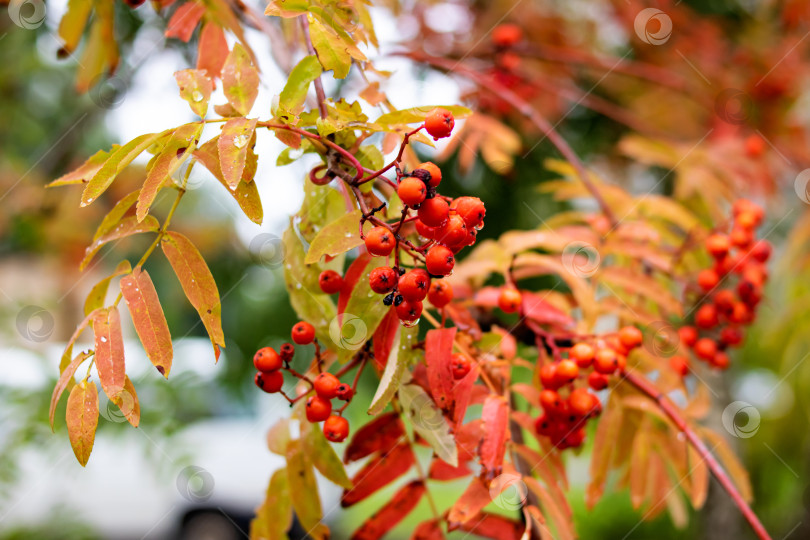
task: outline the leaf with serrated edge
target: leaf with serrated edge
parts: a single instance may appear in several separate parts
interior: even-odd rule
[[[347,49],[345,42],[336,34],[332,32],[317,20],[309,15],[311,40],[316,51],[320,62],[326,71],[332,70],[333,74],[336,79],[343,79],[348,75],[352,62],[352,58]]]
[[[122,260],[117,266],[115,271],[110,275],[99,282],[92,288],[85,301],[84,308],[85,315],[88,315],[96,309],[102,308],[105,304],[106,297],[111,280],[118,276],[131,272],[131,266],[128,260]]]
[[[305,259],[306,264],[316,263],[324,256],[333,256],[341,254],[361,245],[365,241],[361,238],[358,224],[362,216],[362,212],[357,209],[328,224],[319,231],[311,243]]]
[[[304,451],[302,442],[298,440],[293,440],[288,444],[287,453],[287,474],[290,490],[290,497],[295,514],[310,537],[315,540],[326,540],[329,536],[328,528],[321,523],[322,517],[322,512],[314,470]]]
[[[120,321],[120,316],[117,308],[113,306],[108,308],[96,311],[92,323],[95,336],[95,363],[102,388],[111,400],[124,388],[125,378],[125,368],[124,347]]]
[[[398,394],[403,408],[410,418],[415,431],[432,447],[438,457],[453,466],[458,466],[458,452],[456,443],[449,426],[442,413],[433,400],[421,387],[415,384],[405,384],[400,387]]]
[[[368,410],[368,414],[373,415],[379,414],[388,404],[400,386],[403,374],[407,368],[412,349],[418,338],[418,327],[406,328],[401,326],[396,335],[387,360],[386,366],[380,378],[380,382]]]
[[[93,447],[98,420],[98,393],[95,384],[91,382],[82,381],[82,383],[74,387],[67,400],[66,419],[67,429],[72,448],[77,459],[83,467],[87,464]]]
[[[112,241],[121,239],[136,234],[158,232],[160,226],[157,220],[151,216],[147,216],[140,224],[135,216],[129,216],[121,220],[113,229],[96,239],[86,250],[85,257],[80,264],[80,270],[84,270],[101,248],[106,244]]]
[[[256,514],[250,525],[250,540],[276,540],[287,539],[286,532],[290,528],[293,516],[289,484],[286,467],[274,471],[266,490],[265,499],[257,509]]]
[[[231,105],[243,115],[248,115],[258,94],[259,76],[258,72],[251,62],[250,57],[242,45],[237,42],[228,56],[223,67],[221,76],[225,95]]]
[[[186,296],[197,311],[211,339],[217,360],[219,356],[219,347],[225,347],[224,338],[221,322],[221,307],[219,293],[213,277],[201,254],[188,238],[177,232],[169,231],[163,237],[161,244],[162,249],[179,280]]]
[[[54,417],[57,406],[62,394],[70,382],[79,366],[93,354],[89,352],[80,352],[61,373],[60,377],[55,386],[51,398],[49,412],[49,419],[52,431],[54,427]]]
[[[234,190],[241,180],[249,147],[254,135],[257,119],[250,119],[239,117],[227,120],[218,139],[218,153],[222,175],[230,189]]]
[[[133,323],[150,361],[164,377],[168,378],[172,363],[173,353],[171,336],[165,316],[156,291],[148,273],[137,266],[130,274],[122,278],[120,282],[121,292],[130,312]]]
[[[326,439],[319,425],[307,421],[301,423],[301,433],[302,449],[307,457],[322,475],[334,483],[349,490],[352,485],[342,462],[331,445]]]
[[[397,412],[389,412],[375,418],[354,432],[345,450],[344,463],[356,461],[377,452],[385,454],[399,443],[404,441],[405,431],[403,424]]]

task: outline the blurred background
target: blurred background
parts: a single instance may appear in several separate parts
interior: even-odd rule
[[[76,57],[58,61],[56,29],[67,2],[31,0],[4,5],[0,14],[0,524],[0,539],[241,538],[279,460],[266,449],[265,430],[290,409],[285,402],[254,390],[251,357],[257,347],[282,344],[296,319],[284,292],[280,235],[301,203],[303,179],[312,164],[311,155],[284,167],[274,161],[284,146],[266,133],[259,134],[257,177],[266,219],[261,227],[247,220],[217,182],[198,167],[174,222],[204,253],[222,294],[226,351],[215,366],[204,331],[165,260],[155,256],[148,264],[176,340],[176,356],[170,383],[155,375],[125,320],[128,369],[143,403],[140,428],[130,429],[116,406],[104,400],[95,449],[85,470],[73,458],[64,425],[64,399],[57,413],[55,435],[48,426],[48,407],[62,349],[81,316],[84,296],[125,257],[136,261],[145,245],[132,238],[107,249],[82,273],[77,268],[96,226],[113,202],[142,182],[144,161],[136,162],[99,203],[80,209],[78,188],[43,189],[45,184],[77,166],[98,149],[193,120],[170,74],[194,65],[196,35],[189,44],[162,36],[167,21],[147,4],[135,9],[116,1],[116,37],[123,52],[120,69],[82,96],[75,92]],[[708,219],[717,218],[723,201],[741,193],[765,205],[770,219],[763,229],[776,247],[764,309],[728,373],[706,378],[716,395],[709,423],[731,442],[750,473],[756,499],[753,506],[775,538],[810,538],[809,438],[810,348],[810,233],[808,152],[810,7],[803,1],[693,0],[674,2],[520,0],[508,2],[390,2],[371,10],[381,44],[376,68],[394,72],[383,88],[397,107],[464,102],[481,113],[466,121],[457,138],[423,154],[443,163],[445,194],[473,193],[486,201],[488,219],[482,237],[493,238],[508,230],[539,228],[543,218],[565,208],[542,190],[545,158],[558,155],[523,119],[490,95],[480,95],[466,82],[388,54],[406,44],[414,50],[462,60],[515,89],[545,113],[583,158],[607,178],[632,191],[671,194]],[[750,533],[724,495],[713,486],[705,511],[693,512],[685,529],[676,527],[667,514],[643,523],[624,490],[617,489],[589,512],[582,501],[588,466],[588,446],[580,454],[567,456],[576,526],[582,538],[746,538]],[[286,77],[265,33],[246,30],[262,71],[262,89],[253,113],[265,118]],[[395,489],[391,487],[346,512],[338,509],[339,490],[323,481],[321,495],[335,538],[344,538]],[[520,66],[490,45],[490,29],[505,21],[522,25],[528,45]],[[367,84],[356,76],[336,84],[327,76],[327,92],[355,97]],[[722,424],[722,411],[732,402],[743,401],[743,431]],[[407,539],[417,518],[411,517],[390,536]],[[448,500],[464,486],[450,482],[438,490]],[[639,14],[652,5],[659,11],[640,21]],[[373,392],[373,374],[360,381]],[[361,421],[363,407],[347,409]],[[372,119],[379,112],[363,103]]]

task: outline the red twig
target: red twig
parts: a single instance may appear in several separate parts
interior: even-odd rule
[[[641,375],[632,372],[624,373],[624,379],[646,395],[657,402],[659,407],[674,423],[708,465],[714,476],[727,492],[751,526],[754,531],[761,540],[771,540],[770,536],[756,515],[747,503],[725,471],[721,464],[717,461],[703,442],[691,428],[673,403],[657,389],[653,383]]]

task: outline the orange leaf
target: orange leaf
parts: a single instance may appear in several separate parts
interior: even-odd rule
[[[481,511],[485,507],[492,502],[489,490],[484,484],[481,479],[476,477],[472,479],[467,488],[450,509],[447,516],[448,528],[450,531],[457,529],[462,524],[477,516]]]
[[[120,284],[123,297],[129,309],[134,326],[149,359],[161,374],[167,379],[171,368],[173,353],[171,337],[162,307],[151,279],[146,271],[142,271],[140,267],[136,267],[132,273],[122,278]]]
[[[68,398],[66,413],[66,423],[69,437],[75,456],[82,466],[87,465],[93,446],[98,420],[98,395],[95,383],[83,381],[74,387]]]
[[[384,368],[390,354],[397,332],[400,327],[399,320],[394,309],[390,308],[375,331],[372,341],[375,365],[381,372]]]
[[[444,540],[444,536],[439,520],[431,520],[420,523],[414,531],[410,539],[411,540]]]
[[[417,480],[411,482],[398,491],[388,503],[367,520],[363,524],[352,536],[352,540],[376,540],[382,537],[393,528],[417,506],[426,489],[422,481]]]
[[[471,369],[464,378],[455,382],[453,393],[454,404],[453,419],[457,427],[463,422],[468,405],[471,403],[472,393],[479,375],[479,366],[473,365]]]
[[[253,141],[257,120],[240,117],[228,119],[223,126],[218,142],[218,154],[223,177],[231,190],[235,190],[241,180],[245,166],[248,150]]]
[[[125,368],[124,347],[119,313],[116,307],[112,307],[96,311],[92,323],[95,336],[95,362],[102,388],[111,400],[123,390],[125,382]]]
[[[153,232],[159,231],[159,224],[155,218],[151,216],[147,216],[140,224],[135,216],[130,216],[122,219],[117,226],[108,232],[100,236],[86,249],[86,253],[84,258],[80,264],[80,271],[84,269],[103,246],[112,241],[121,239],[135,234]]]
[[[481,472],[487,477],[492,478],[501,473],[503,462],[507,437],[508,417],[508,403],[502,396],[490,395],[485,400],[482,413],[482,417],[484,424],[484,438],[480,450],[481,465],[485,470]]]
[[[164,252],[180,282],[186,296],[197,311],[208,333],[213,345],[216,358],[219,358],[219,347],[225,346],[221,322],[221,306],[218,290],[213,277],[201,254],[188,238],[179,233],[169,231],[164,235],[161,245]]]
[[[425,359],[427,367],[427,373],[431,394],[437,406],[445,411],[452,411],[454,402],[454,387],[455,383],[452,372],[451,363],[452,348],[457,329],[453,328],[434,329],[427,332],[425,343]]]
[[[458,479],[467,476],[472,473],[465,463],[460,463],[456,468],[441,459],[433,459],[430,468],[428,475],[430,479],[442,481],[446,481]]]
[[[198,57],[196,66],[198,70],[205,70],[212,79],[220,77],[222,69],[229,52],[228,46],[223,29],[220,25],[212,21],[208,21],[203,25],[200,33],[198,49]]]
[[[85,360],[91,356],[89,352],[80,352],[62,372],[54,388],[51,399],[49,413],[50,424],[53,431],[55,410],[62,394],[72,379],[77,369]]]
[[[117,406],[124,417],[133,427],[138,427],[140,418],[140,406],[135,389],[129,377],[125,375],[124,389],[117,394],[111,401]]]
[[[258,94],[259,77],[258,72],[251,62],[250,57],[244,48],[240,43],[235,43],[233,49],[227,57],[222,69],[221,76],[225,95],[229,102],[241,115],[248,115]]]
[[[386,453],[402,440],[405,432],[404,427],[397,413],[391,412],[379,416],[359,429],[352,437],[345,451],[344,458],[345,463],[356,461],[377,452]]]
[[[480,537],[496,540],[521,540],[525,527],[522,523],[498,515],[481,512],[476,518],[465,523],[460,526],[461,530],[466,531]]]
[[[180,97],[188,103],[193,112],[202,118],[206,116],[208,108],[210,97],[214,87],[212,79],[203,70],[187,69],[173,73],[180,92]]]
[[[415,457],[409,445],[405,443],[395,447],[388,452],[371,459],[366,464],[352,479],[353,489],[345,490],[341,500],[341,506],[345,508],[363,500],[407,472],[415,462]]]
[[[165,37],[170,38],[177,38],[184,42],[188,42],[199,22],[205,12],[205,5],[194,2],[187,2],[179,7],[174,13],[168,23],[167,29],[165,32]]]

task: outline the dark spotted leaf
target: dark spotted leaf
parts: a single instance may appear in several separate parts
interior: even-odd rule
[[[124,389],[125,379],[125,366],[124,347],[119,313],[117,307],[114,306],[95,311],[92,323],[95,339],[95,363],[102,388],[109,398],[113,399]]]
[[[140,267],[136,267],[132,273],[122,278],[120,284],[122,295],[128,307],[137,333],[151,362],[164,377],[168,378],[172,363],[173,351],[171,337],[162,307],[151,279],[146,271],[142,271]]]

